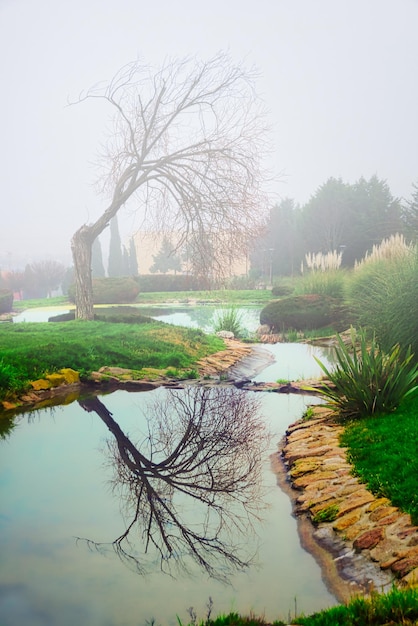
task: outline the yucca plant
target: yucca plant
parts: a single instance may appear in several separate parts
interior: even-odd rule
[[[406,355],[402,356],[399,344],[393,346],[389,353],[384,353],[380,348],[374,336],[368,341],[365,330],[361,328],[358,333],[352,328],[348,345],[346,345],[340,335],[336,335],[338,344],[335,348],[336,363],[334,369],[328,369],[318,358],[314,357],[332,386],[325,385],[322,393],[327,399],[327,406],[345,418],[357,418],[382,413],[389,413],[398,407],[402,400],[416,392],[418,388],[418,365],[412,362],[412,354],[410,349],[406,350]]]

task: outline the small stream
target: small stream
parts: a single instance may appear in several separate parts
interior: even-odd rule
[[[59,624],[63,626],[133,626],[139,624],[173,625],[190,621],[190,606],[200,619],[204,619],[213,601],[212,615],[233,611],[262,614],[268,619],[286,619],[296,611],[308,613],[335,604],[335,599],[324,586],[319,568],[312,556],[301,548],[289,497],[278,487],[269,460],[289,423],[300,417],[308,405],[318,401],[311,396],[240,392],[233,398],[214,395],[208,398],[190,397],[190,391],[159,389],[147,393],[117,392],[19,416],[9,439],[0,442],[0,500],[3,504],[0,516],[0,625],[39,626]],[[215,423],[214,415],[205,417],[199,407],[212,402],[221,407],[242,405],[233,422],[241,424],[251,417],[251,429],[267,428],[270,434],[261,456],[261,467],[256,489],[246,503],[262,513],[259,520],[246,514],[237,499],[221,498],[226,532],[221,538],[227,554],[255,561],[248,567],[231,567],[231,559],[210,554],[212,577],[185,549],[178,536],[212,537],[217,517],[206,517],[211,508],[175,489],[171,477],[164,476],[156,483],[155,468],[180,463],[172,453],[190,430],[182,415],[202,418],[201,432],[211,442],[210,425]],[[314,377],[319,374],[313,355],[326,359],[326,350],[297,344],[257,346],[258,356],[240,371],[260,381]],[[231,446],[215,456],[215,464],[204,471],[204,476],[219,474],[221,480],[226,468],[243,464],[232,455],[242,453],[242,444],[235,451]],[[155,546],[161,545],[161,532],[150,537],[145,530],[152,510],[177,550],[170,559]],[[230,432],[227,419],[225,442],[243,435]],[[139,490],[145,485],[152,496],[145,502]],[[180,534],[172,511],[185,523]],[[231,454],[231,459],[222,470],[216,465]],[[189,445],[193,446],[201,435],[194,433]],[[129,534],[118,545],[114,543],[129,529]],[[199,550],[205,548],[204,542],[196,544]],[[230,408],[226,416],[239,409]]]

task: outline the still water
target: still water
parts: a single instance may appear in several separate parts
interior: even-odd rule
[[[187,422],[177,428],[173,415],[178,417],[199,403],[187,401],[188,390],[173,392],[164,388],[138,394],[118,391],[109,395],[22,415],[8,439],[0,441],[0,622],[1,626],[74,626],[131,626],[151,623],[174,626],[178,615],[184,624],[190,620],[189,607],[193,607],[198,619],[206,618],[208,603],[213,602],[212,615],[231,611],[263,613],[267,619],[286,619],[296,611],[308,613],[335,604],[335,598],[327,591],[314,558],[301,548],[289,499],[278,487],[268,459],[290,423],[301,416],[308,404],[316,403],[315,398],[295,395],[237,392],[260,404],[252,429],[263,423],[272,436],[261,455],[262,470],[257,485],[255,506],[261,511],[262,520],[247,519],[237,500],[222,497],[221,519],[236,524],[237,530],[227,530],[222,546],[232,559],[255,557],[251,567],[230,572],[230,559],[209,557],[215,578],[188,556],[182,537],[211,537],[212,526],[203,503],[174,493],[172,477],[158,487],[154,484],[156,468],[174,467],[174,478],[183,476],[180,470],[191,463],[178,453],[180,442],[186,441]],[[327,352],[293,344],[279,344],[261,347],[276,361],[257,374],[257,380],[308,378],[319,374],[313,353],[325,360]],[[244,465],[232,448],[215,455],[215,465],[205,470],[198,481],[214,475],[218,485],[226,468]],[[161,534],[145,532],[153,515],[174,547],[174,558],[169,561],[151,546],[145,555],[146,539],[161,546]],[[133,518],[132,503],[140,502],[142,485],[152,492],[147,505],[139,504]],[[179,532],[168,505],[180,512],[185,523]],[[209,419],[202,427],[208,449],[212,443]],[[153,459],[138,481],[136,468],[145,459]],[[117,551],[112,544],[129,529],[129,533]],[[201,441],[194,431],[190,442]],[[226,458],[225,468],[216,466]],[[221,441],[234,441],[228,434]],[[197,542],[197,552],[206,546]]]
[[[188,305],[182,306],[163,305],[159,306],[150,306],[138,305],[137,307],[144,315],[148,315],[154,319],[170,324],[192,328],[200,328],[207,332],[213,332],[216,321],[221,314],[230,309],[220,306],[206,305],[192,306]],[[17,315],[13,319],[14,323],[25,322],[47,322],[50,317],[68,313],[70,309],[67,307],[40,307],[36,308],[28,309]],[[237,309],[241,326],[249,333],[255,332],[259,325],[260,307],[254,307],[248,306]]]

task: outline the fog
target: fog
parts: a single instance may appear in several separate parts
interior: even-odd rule
[[[207,59],[221,50],[228,50],[233,60],[256,66],[260,73],[258,89],[269,111],[273,151],[268,164],[275,175],[272,202],[288,196],[303,204],[332,175],[351,183],[374,174],[387,181],[394,196],[409,198],[418,176],[417,72],[418,58],[418,1],[412,0],[260,0],[256,3],[245,0],[213,0],[210,4],[187,0],[146,3],[135,0],[0,0],[0,73],[3,96],[0,100],[1,186],[0,269],[16,268],[38,258],[51,258],[70,264],[70,237],[82,223],[94,221],[107,205],[94,184],[100,171],[96,163],[105,134],[108,112],[100,101],[89,101],[76,106],[67,106],[69,100],[76,100],[81,92],[99,82],[109,80],[121,66],[137,58],[157,66],[168,57],[198,56]],[[132,204],[119,213],[119,226],[123,241],[138,229],[142,220]]]

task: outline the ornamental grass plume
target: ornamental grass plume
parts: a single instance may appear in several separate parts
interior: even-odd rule
[[[339,269],[341,264],[342,258],[342,252],[338,252],[335,250],[324,253],[320,252],[316,253],[309,253],[305,254],[305,258],[307,269],[312,271],[316,271],[318,270],[323,272],[331,270],[335,270]],[[301,270],[303,274],[303,261],[302,263]]]
[[[409,254],[412,254],[414,250],[414,244],[407,244],[403,235],[398,233],[385,239],[379,244],[373,246],[371,253],[367,252],[362,260],[355,262],[354,269],[356,270],[368,263],[372,263],[385,260],[397,260],[402,259]]]

